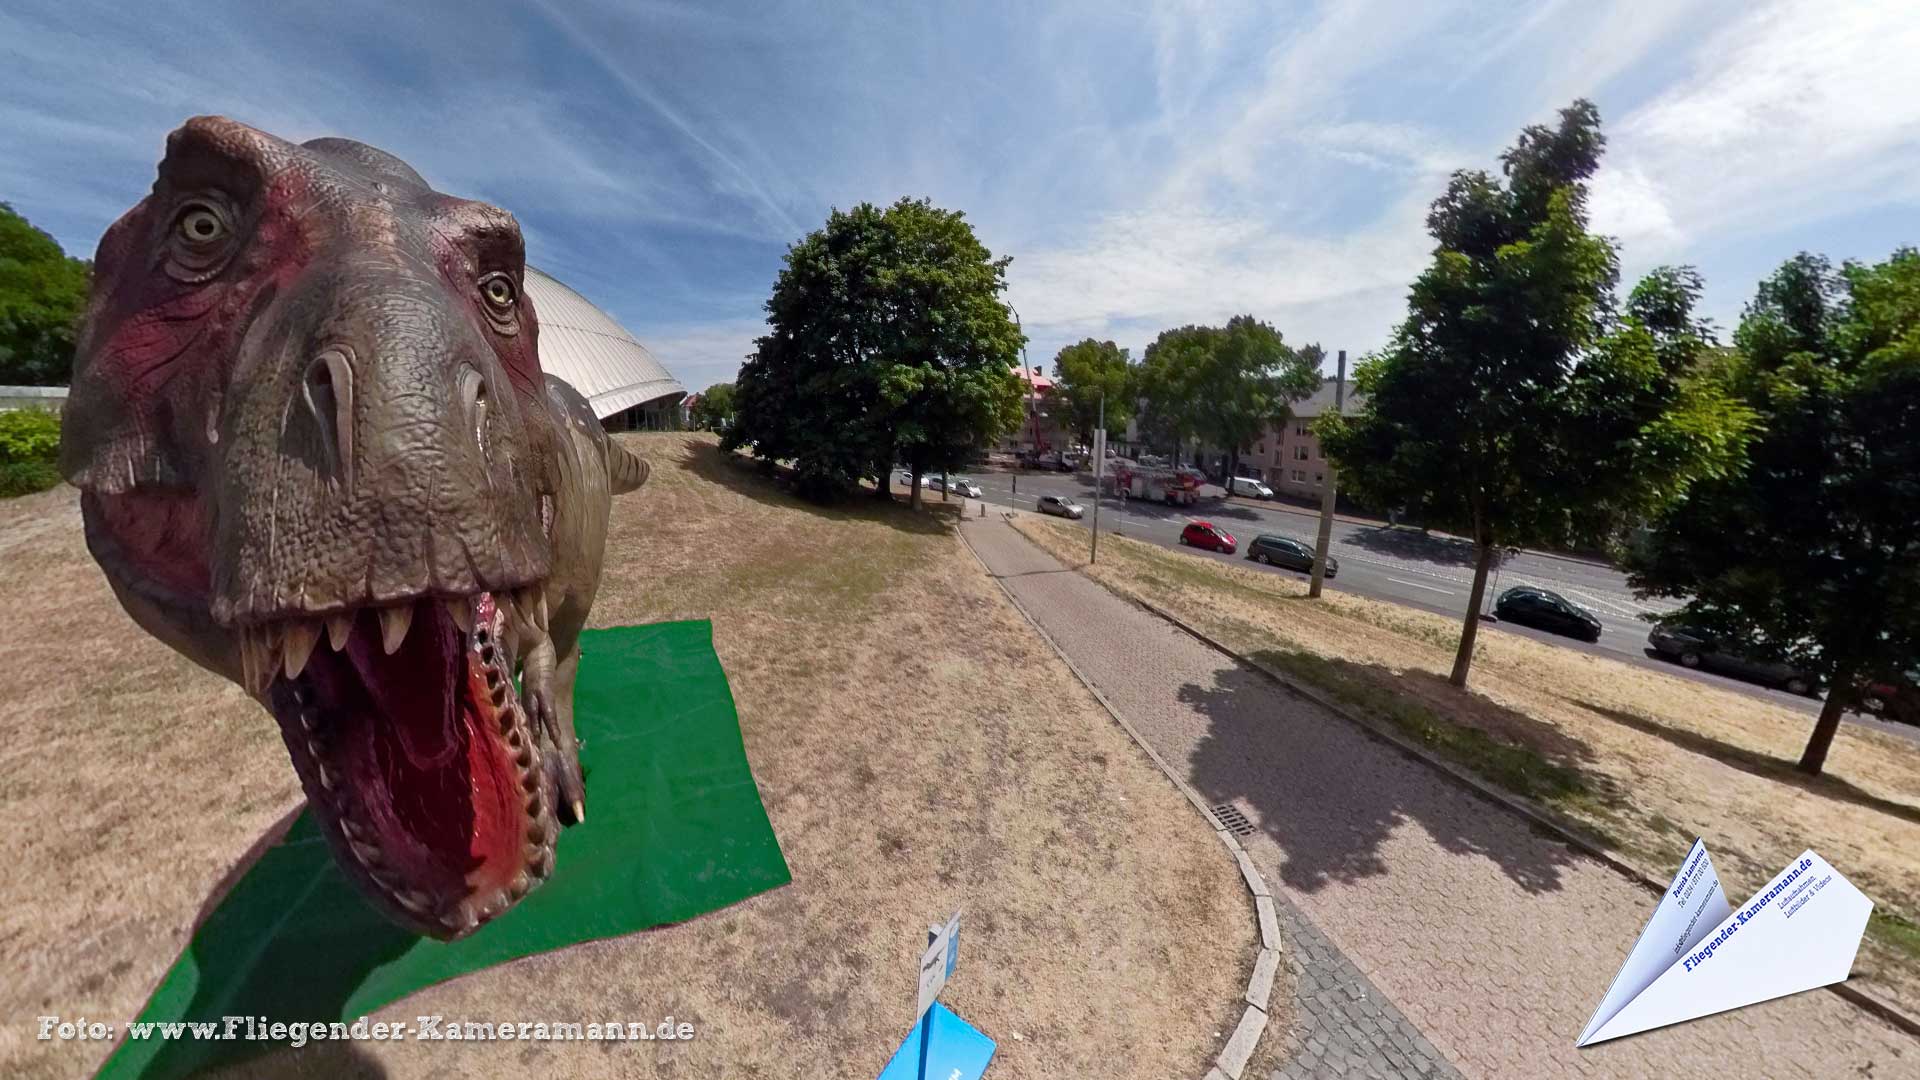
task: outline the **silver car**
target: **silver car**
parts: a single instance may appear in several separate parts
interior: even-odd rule
[[[1043,495],[1038,498],[1037,508],[1040,513],[1060,516],[1072,519],[1080,519],[1084,513],[1084,507],[1065,496]]]

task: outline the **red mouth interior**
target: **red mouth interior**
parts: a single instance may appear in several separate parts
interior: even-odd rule
[[[527,813],[513,752],[504,742],[486,679],[487,667],[439,602],[416,603],[412,626],[399,649],[389,656],[382,647],[377,618],[363,611],[345,648],[335,653],[323,639],[309,661],[306,676],[320,714],[316,739],[322,751],[317,760],[335,775],[332,807],[314,803],[317,814],[346,817],[379,853],[378,872],[399,888],[423,892],[438,910],[467,895],[487,896],[510,882],[525,864]]]

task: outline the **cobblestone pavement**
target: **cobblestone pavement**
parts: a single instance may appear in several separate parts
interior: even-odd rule
[[[1651,911],[1654,899],[1642,888],[1309,702],[1292,695],[1060,564],[995,517],[966,523],[967,536],[984,561],[1140,734],[1209,802],[1237,806],[1257,829],[1242,842],[1276,893],[1296,905],[1300,915],[1462,1074],[1469,1077],[1920,1077],[1920,1043],[1824,990],[1804,993],[1582,1050],[1572,1045]],[[1296,947],[1301,1015],[1332,1015],[1364,1032],[1366,1020],[1338,1007],[1346,985],[1320,975],[1326,956]],[[1285,1061],[1278,1075],[1313,1075],[1319,1062]],[[1345,1056],[1327,1065],[1319,1075],[1353,1075]],[[1421,1075],[1416,1067],[1386,1074]]]
[[[1456,1078],[1460,1075],[1410,1021],[1284,896],[1275,896],[1275,906],[1295,1007],[1295,1022],[1284,1050],[1283,1063],[1271,1073],[1271,1080],[1316,1080],[1335,1076],[1356,1080],[1391,1080],[1398,1077]]]

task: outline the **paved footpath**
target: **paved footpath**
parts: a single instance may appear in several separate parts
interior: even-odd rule
[[[1550,838],[1350,724],[1244,668],[1052,559],[997,517],[967,521],[966,536],[991,570],[1131,724],[1208,802],[1237,806],[1258,831],[1241,839],[1277,896],[1292,903],[1299,930],[1289,948],[1301,1029],[1289,1034],[1290,1056],[1272,1076],[1428,1076],[1449,1065],[1468,1077],[1920,1077],[1920,1042],[1825,991],[1809,992],[1578,1051],[1572,1045],[1640,931],[1655,899],[1644,888]],[[1357,989],[1341,968],[1352,969],[1379,998],[1377,1010],[1348,1010]],[[1326,1037],[1335,1028],[1346,1040],[1334,1047]]]

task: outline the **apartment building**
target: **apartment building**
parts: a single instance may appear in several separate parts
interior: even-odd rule
[[[1272,427],[1251,446],[1244,448],[1240,461],[1241,473],[1263,479],[1278,495],[1315,500],[1322,495],[1329,466],[1311,426],[1313,420],[1334,407],[1335,379],[1327,377],[1317,392],[1292,406],[1293,416],[1283,425]],[[1350,385],[1344,408],[1350,412],[1357,406]]]

